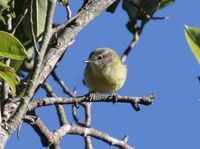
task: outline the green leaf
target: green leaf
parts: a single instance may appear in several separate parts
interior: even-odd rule
[[[0,0],[0,10],[3,10],[9,7],[8,4],[9,0]]]
[[[18,71],[21,66],[22,66],[22,68],[23,72],[25,68],[27,68],[29,70],[25,70],[29,72],[31,70],[28,68],[31,68],[32,70],[33,66],[33,62],[34,64],[33,60],[29,59],[26,59],[22,61],[20,60],[11,60],[11,62],[10,66],[16,70],[14,71]],[[34,47],[27,49],[27,52],[30,58],[31,57],[34,55]],[[23,64],[23,66],[21,65]],[[24,65],[25,67],[24,69]]]
[[[160,0],[123,0],[123,3],[122,7],[127,13],[128,14],[131,21],[140,19],[141,20],[146,19],[144,12],[149,15],[153,15],[157,9],[159,5]],[[142,9],[143,11],[140,10]]]
[[[14,70],[10,67],[0,62],[0,78],[1,78],[6,81],[11,90],[13,94],[14,97],[16,93],[16,85],[19,84],[19,79],[16,74]]]
[[[0,21],[4,23],[2,24],[6,24],[4,17],[2,16],[3,10],[7,9],[8,7],[9,9],[9,4],[8,6],[9,0],[0,0]]]
[[[0,56],[12,59],[18,60],[22,60],[29,57],[28,56],[28,55],[24,47],[18,39],[11,34],[3,31],[0,31]]]
[[[127,24],[126,25],[128,30],[132,33],[136,32],[134,27],[137,23],[138,20],[141,20],[142,25],[146,25],[149,21],[151,17],[148,16],[153,16],[155,12],[159,9],[163,8],[173,3],[176,0],[123,0],[122,7],[127,13],[129,17],[129,20]]]
[[[13,68],[14,68],[15,71],[18,71],[21,66],[22,66],[23,62],[22,60],[11,60],[11,62],[10,66]]]
[[[35,35],[38,39],[39,35],[41,38],[41,35],[44,31],[46,18],[47,10],[48,1],[46,0],[34,0],[33,3],[33,17],[32,15],[33,21],[33,27]],[[31,38],[30,21],[30,17],[28,12],[23,21],[23,28],[26,34],[29,38],[30,40]]]
[[[153,15],[156,11],[158,8],[160,0],[141,0],[141,2],[140,6],[148,15],[153,16]],[[137,18],[138,16],[138,18],[143,20],[144,18],[144,14],[141,12],[139,12]]]
[[[192,50],[192,51],[196,58],[199,64],[200,62],[200,28],[196,28],[189,26],[185,25],[184,27],[185,31],[185,36],[189,45]]]
[[[176,1],[174,0],[160,0],[159,10],[160,9],[161,9],[165,7],[174,3]]]
[[[136,16],[138,12],[139,11],[137,7],[133,6],[135,5],[140,6],[140,0],[123,0],[122,7],[127,13],[129,17],[130,21],[132,21],[136,20]]]
[[[6,23],[4,17],[2,15],[2,10],[0,10],[0,20],[5,26]]]

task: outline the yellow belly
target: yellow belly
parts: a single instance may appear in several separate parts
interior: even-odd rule
[[[110,67],[110,69],[98,70],[94,72],[91,67],[86,68],[84,75],[84,78],[86,86],[90,88],[90,89],[100,93],[110,93],[114,92],[118,90],[123,86],[126,79],[127,70],[125,65],[124,65],[120,63],[117,67],[113,66],[114,67]]]

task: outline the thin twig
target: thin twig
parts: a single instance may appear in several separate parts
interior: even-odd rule
[[[77,104],[73,104],[72,107],[72,114],[74,119],[78,125],[86,127],[89,127],[91,123],[91,103],[84,103],[86,104],[81,104],[85,110],[85,122],[82,122],[78,119],[77,114]],[[62,88],[64,93],[65,93],[71,97],[75,97],[77,96],[73,93],[75,92],[70,91],[65,84],[64,81],[60,80],[55,72],[55,70],[51,73],[55,81],[59,82],[58,83]]]
[[[115,138],[114,138],[107,134],[98,130],[91,128],[87,128],[79,126],[74,125],[66,124],[57,129],[55,132],[51,132],[37,116],[31,115],[30,116],[26,115],[24,119],[24,121],[30,124],[38,134],[40,136],[43,146],[50,146],[59,144],[60,140],[67,134],[71,134],[80,135],[84,137],[90,136],[96,138],[105,142],[113,146],[120,147],[118,148],[125,149],[135,149],[135,148],[129,145],[123,140],[119,140]],[[93,148],[88,148],[91,149]]]
[[[58,144],[54,144],[50,146],[50,149],[62,149],[60,145]]]
[[[53,18],[56,5],[56,0],[50,0],[52,1],[48,1],[48,6],[46,20],[45,25],[43,38],[42,39],[40,51],[42,52],[41,54],[42,58],[43,58],[47,50],[48,44],[51,38],[52,34],[52,30]]]
[[[34,100],[30,102],[28,107],[29,111],[32,111],[33,109],[45,106],[48,106],[56,104],[79,104],[85,102],[109,102],[114,103],[112,102],[123,103],[127,103],[131,104],[136,111],[140,110],[138,104],[139,106],[139,104],[148,106],[148,105],[152,104],[153,100],[155,97],[154,93],[152,93],[146,96],[139,96],[135,97],[129,96],[124,96],[116,95],[118,96],[107,95],[103,95],[101,94],[95,95],[94,99],[88,100],[88,94],[84,96],[63,98],[62,97],[58,97],[44,98],[38,100]]]
[[[93,149],[92,141],[90,136],[83,137],[85,138],[85,149]]]
[[[40,118],[34,115],[26,115],[23,120],[24,120],[24,122],[28,123],[32,126],[36,133],[40,136],[41,142],[43,146],[50,146],[48,145],[53,144],[54,140],[53,142],[52,137],[53,134],[45,125],[41,120]]]
[[[83,103],[81,104],[83,107],[85,111],[85,121],[83,122],[78,119],[77,113],[77,109],[76,105],[72,105],[72,114],[74,119],[78,125],[85,127],[90,127],[91,123],[91,104],[93,103],[88,102],[90,103]]]
[[[78,125],[86,127],[90,127],[91,123],[91,103],[85,103],[80,105],[84,106],[83,107],[85,111],[85,122],[83,122],[78,119],[77,112],[77,104],[73,104],[72,107],[72,114],[74,119]],[[57,81],[62,88],[63,88],[63,92],[64,92],[70,96],[71,97],[75,97],[76,95],[68,89],[64,83],[64,81],[60,80],[57,75],[56,76],[55,70],[51,73],[55,81]],[[85,142],[85,148],[88,149],[93,149],[92,144],[92,142],[90,136],[86,136],[85,138],[84,136]]]
[[[79,126],[88,127],[92,126],[91,125],[91,118],[92,116],[91,111],[91,107],[92,103],[90,102],[88,103],[81,103],[81,106],[84,108],[85,112],[84,110],[85,116],[85,122],[80,121],[77,115],[77,104],[73,104],[72,107],[72,114],[75,121]],[[90,136],[86,136],[84,137],[85,143],[85,149],[93,149],[91,137]]]
[[[31,1],[27,0],[25,0],[23,3],[22,10],[20,14],[16,19],[13,24],[13,29],[12,27],[11,33],[14,34],[17,28],[20,24],[27,13],[28,11],[29,6],[30,8],[31,2],[32,0]]]
[[[139,39],[139,37],[143,30],[145,22],[145,20],[146,19],[149,20],[151,19],[154,20],[158,20],[169,19],[169,17],[156,17],[152,15],[147,13],[144,9],[131,0],[128,1],[128,2],[139,10],[142,15],[143,13],[143,16],[145,19],[143,19],[142,18],[141,25],[140,27],[137,26],[137,22],[136,20],[134,21],[132,19],[132,22],[134,22],[132,25],[134,28],[135,32],[132,34],[134,34],[134,38],[133,39],[130,43],[127,48],[124,52],[121,58],[123,63],[125,62],[130,52],[135,46],[137,43]],[[135,18],[137,19],[139,18]]]
[[[35,33],[34,28],[33,24],[34,26],[33,21],[33,0],[31,0],[30,9],[29,16],[30,20],[30,24],[31,36],[33,43],[34,48],[37,54],[39,53],[37,46],[37,43]]]
[[[109,135],[105,133],[92,128],[87,128],[79,126],[74,125],[70,125],[70,127],[64,126],[68,128],[64,128],[67,129],[68,129],[67,134],[72,134],[86,136],[90,136],[103,141],[113,146],[115,146],[121,149],[135,149],[135,148],[129,145],[125,142],[123,140],[119,140],[115,138],[114,138]]]
[[[69,5],[69,3],[67,3],[66,6],[67,15],[67,19],[70,20],[72,17],[72,13],[71,9]]]
[[[90,127],[91,125],[91,120],[92,116],[91,111],[91,107],[92,103],[82,103],[86,105],[84,106],[85,110],[85,125],[86,127]],[[92,141],[90,136],[86,136],[85,138],[84,136],[85,144],[85,149],[93,149]]]
[[[74,92],[70,91],[70,89],[65,85],[64,81],[60,80],[58,76],[55,71],[56,70],[52,71],[52,73],[51,74],[54,79],[62,88],[64,93],[65,93],[71,97],[75,97],[76,95],[75,96]]]
[[[134,37],[130,44],[129,44],[127,48],[124,52],[121,58],[123,64],[125,62],[130,52],[135,46],[139,40],[139,33],[136,31],[134,35]]]
[[[123,139],[124,142],[127,143],[128,143],[129,137],[130,136],[125,135]]]
[[[171,18],[169,16],[163,17],[152,16],[151,19],[154,20],[167,20]]]
[[[39,117],[38,117],[34,114],[32,115],[27,115],[24,117],[24,121],[32,126],[36,133],[40,136],[41,142],[44,147],[49,147],[51,149],[61,149],[60,144],[59,146],[61,137],[57,135],[59,133],[55,132],[51,132],[45,125]]]
[[[83,2],[79,10],[78,11],[78,12],[82,10],[83,8],[84,10],[84,8],[88,3],[90,0],[83,0]]]
[[[68,123],[66,113],[65,115],[65,111],[63,105],[57,104],[55,104],[57,112],[59,118],[60,126],[61,126]],[[51,97],[56,97],[56,95],[51,86],[51,85],[46,82],[44,83],[43,83],[42,87],[44,88],[47,93],[48,96]]]

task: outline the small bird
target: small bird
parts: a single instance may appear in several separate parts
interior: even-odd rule
[[[113,93],[120,89],[123,86],[126,79],[127,73],[127,69],[125,65],[122,62],[120,58],[116,52],[112,49],[108,48],[99,48],[90,53],[89,59],[85,61],[87,64],[84,73],[84,81],[86,86],[91,90],[100,93]]]

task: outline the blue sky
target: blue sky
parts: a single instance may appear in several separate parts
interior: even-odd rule
[[[121,139],[125,135],[129,135],[129,144],[133,145],[138,149],[189,149],[187,148],[195,149],[200,148],[200,121],[199,117],[200,113],[200,104],[197,100],[200,95],[200,83],[197,78],[200,74],[200,68],[185,40],[183,28],[184,24],[200,27],[199,14],[198,12],[200,3],[199,0],[191,0],[189,1],[177,0],[176,3],[156,13],[155,16],[170,16],[171,19],[160,21],[150,21],[143,31],[139,42],[129,56],[126,62],[128,69],[128,78],[123,88],[117,94],[133,96],[143,96],[153,92],[157,95],[153,104],[147,107],[141,105],[141,111],[135,112],[129,104],[115,104],[95,103],[92,107],[92,127],[108,133],[114,137]],[[121,55],[131,40],[131,35],[124,26],[128,19],[127,14],[119,6],[115,14],[104,13],[97,18],[81,31],[75,40],[75,42],[69,49],[56,71],[65,82],[70,89],[76,88],[78,96],[85,94],[88,90],[82,83],[83,72],[85,65],[83,61],[87,59],[90,52],[96,48],[103,47],[109,47],[114,49]],[[21,137],[19,141],[15,133],[8,142],[5,148],[9,149],[17,147],[23,149],[28,148],[42,148],[39,139],[30,126],[23,124],[20,133]],[[52,131],[58,127],[58,121],[56,116],[54,107],[40,108],[37,113]],[[83,138],[76,136],[66,136],[61,143],[63,148],[83,148]],[[58,7],[55,21],[62,23],[65,19],[63,8]],[[93,144],[95,149],[105,148],[104,149],[114,148],[100,141],[93,140]],[[57,86],[50,76],[48,80],[51,84],[55,84],[54,88],[59,96],[65,96],[59,86]],[[82,1],[75,2],[70,0],[71,9],[76,10]],[[71,115],[71,107],[66,106],[66,111],[71,123],[73,123]],[[35,98],[36,99],[45,95],[41,90]],[[79,109],[80,117],[83,110]]]

